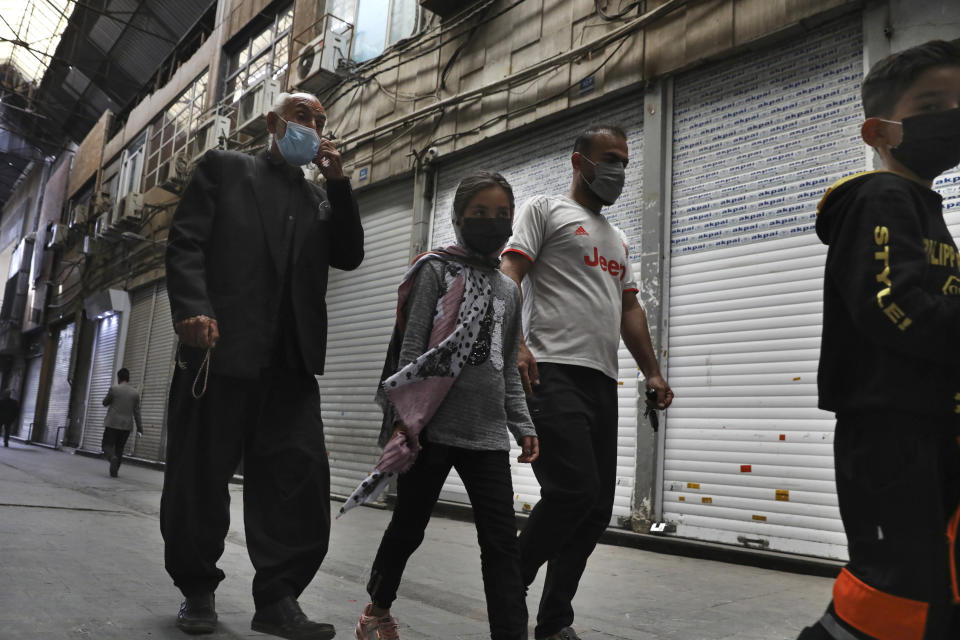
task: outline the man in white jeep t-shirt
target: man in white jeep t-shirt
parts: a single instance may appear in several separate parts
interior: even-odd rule
[[[528,405],[540,439],[540,459],[532,464],[541,487],[541,496],[520,536],[521,570],[526,586],[533,582],[542,564],[548,565],[535,633],[537,640],[576,640],[572,602],[588,558],[612,516],[616,477],[617,437],[617,349],[621,337],[646,378],[646,387],[657,391],[657,408],[664,409],[672,403],[673,393],[661,374],[651,344],[645,312],[639,303],[625,235],[601,214],[602,207],[613,204],[622,190],[628,154],[625,132],[617,126],[603,125],[589,128],[577,138],[571,160],[573,179],[567,195],[531,197],[516,213],[512,235],[502,255],[502,271],[522,286],[525,343],[520,348],[518,365],[528,396]]]

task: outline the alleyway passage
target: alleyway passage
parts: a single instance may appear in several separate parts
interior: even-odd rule
[[[0,640],[186,640],[173,624],[180,598],[164,572],[158,518],[162,471],[124,464],[117,479],[110,478],[104,461],[12,442],[9,449],[0,448]],[[578,613],[576,628],[584,640],[768,640],[793,639],[804,625],[820,615],[830,596],[832,581],[828,579],[601,545],[593,556],[575,603]],[[395,607],[403,640],[488,638],[478,549],[472,524],[438,517],[432,521],[423,547],[412,558]],[[300,602],[309,616],[336,624],[339,639],[349,640],[364,598],[367,573],[390,512],[362,507],[333,523],[330,555]],[[221,564],[228,576],[216,593],[221,629],[210,640],[268,637],[250,631],[252,569],[246,554],[242,526],[241,486],[232,485],[233,522]],[[529,604],[534,611],[541,590],[539,581],[531,590]]]

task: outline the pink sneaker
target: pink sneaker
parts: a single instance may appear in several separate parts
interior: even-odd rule
[[[368,603],[364,608],[358,621],[355,634],[357,640],[400,640],[397,620],[391,616],[377,617],[370,615],[370,611],[372,604]]]

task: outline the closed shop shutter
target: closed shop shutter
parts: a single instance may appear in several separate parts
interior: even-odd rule
[[[81,448],[91,451],[101,451],[104,420],[107,410],[101,403],[115,379],[115,360],[118,336],[121,323],[121,315],[114,314],[97,321],[97,332],[95,338],[89,381],[84,419]]]
[[[570,118],[518,135],[488,148],[441,165],[435,202],[431,246],[438,247],[453,243],[454,235],[450,219],[455,191],[461,178],[480,170],[498,171],[511,183],[518,208],[529,197],[541,194],[566,194],[572,179],[570,157],[577,134],[588,125],[600,122],[618,124],[626,130],[631,161],[627,168],[626,186],[615,206],[604,209],[604,215],[627,234],[636,277],[639,282],[639,268],[642,197],[642,96],[638,94],[603,106],[596,106],[583,116]],[[638,387],[638,370],[632,357],[621,342],[619,353],[618,398],[619,421],[617,483],[614,513],[614,524],[620,517],[629,517],[636,469],[636,450]],[[512,438],[511,460],[516,510],[528,510],[539,500],[540,488],[530,465],[516,462],[521,452]],[[452,471],[440,497],[457,502],[469,502],[462,481]]]
[[[166,411],[169,386],[172,376],[176,343],[176,335],[173,327],[171,310],[165,283],[157,283],[156,288],[156,302],[154,307],[146,362],[142,376],[141,388],[141,414],[143,422],[144,436],[136,445],[134,455],[151,460],[165,460]]]
[[[940,193],[944,199],[943,204],[944,216],[951,234],[955,238],[955,243],[960,236],[960,169],[953,169],[937,179],[934,185],[934,189]]]
[[[75,325],[71,323],[63,327],[59,332],[48,406],[44,442],[54,446],[58,444],[58,440],[63,438],[67,428],[71,390],[71,386],[68,378],[74,338]]]
[[[836,501],[832,453],[833,415],[817,409],[816,377],[821,329],[823,267],[826,249],[814,234],[817,201],[832,181],[864,169],[866,154],[859,137],[859,85],[863,70],[860,23],[846,23],[822,29],[800,41],[689,74],[674,83],[673,186],[669,304],[669,379],[677,398],[665,424],[664,519],[676,524],[679,536],[841,559],[846,557],[845,539]]]
[[[26,360],[21,397],[21,408],[19,436],[24,439],[31,438],[34,419],[42,365],[42,357],[36,357]]]
[[[67,434],[64,440],[71,446],[79,447],[82,443],[82,432],[88,396],[92,357],[96,334],[98,325],[98,321],[85,320],[75,326],[75,331],[82,333],[75,342],[76,353],[70,397],[70,407]]]
[[[374,467],[380,453],[377,442],[383,414],[374,399],[395,319],[397,288],[409,263],[413,185],[409,180],[394,184],[358,191],[357,197],[365,234],[365,258],[360,267],[353,271],[330,270],[326,299],[328,316],[328,341],[324,376],[318,377],[322,402],[322,413],[331,472],[331,494],[347,497]]]
[[[142,392],[142,384],[141,380],[147,355],[149,337],[151,326],[155,286],[151,284],[130,293],[131,305],[122,366],[130,370],[130,383],[138,388]],[[135,447],[140,448],[134,433],[132,433],[126,444],[125,455],[132,455]],[[91,402],[96,402],[96,398],[91,396]]]
[[[155,283],[133,292],[131,313],[124,356],[124,366],[130,371],[131,381],[141,392],[141,415],[144,434],[140,441],[133,438],[128,442],[128,450],[132,456],[157,461],[163,459],[162,445],[164,440],[166,404],[176,342],[165,284]]]

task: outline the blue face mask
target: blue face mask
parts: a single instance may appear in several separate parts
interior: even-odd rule
[[[286,161],[293,166],[301,166],[310,162],[315,158],[318,151],[320,142],[318,134],[315,130],[300,124],[286,121],[281,118],[279,119],[287,124],[283,137],[276,139],[278,149]]]

